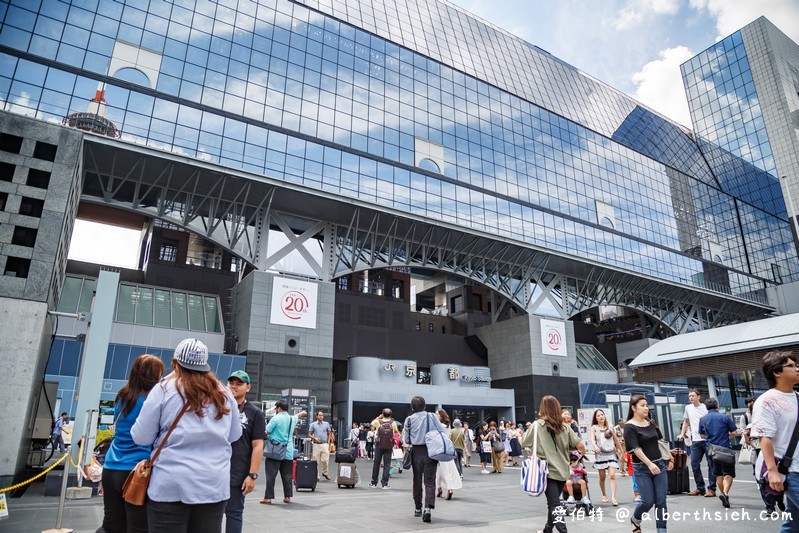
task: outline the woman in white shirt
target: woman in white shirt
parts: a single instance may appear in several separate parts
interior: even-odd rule
[[[218,533],[221,529],[222,519],[229,494],[231,443],[239,439],[242,433],[236,402],[227,388],[215,378],[208,364],[208,349],[200,340],[187,339],[178,344],[171,365],[173,372],[150,391],[131,430],[131,436],[137,445],[158,447],[175,420],[181,417],[153,465],[147,496],[147,513],[150,533]]]

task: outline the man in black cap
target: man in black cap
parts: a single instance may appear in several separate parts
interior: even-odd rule
[[[226,533],[242,533],[242,520],[245,496],[254,489],[263,453],[265,434],[265,418],[261,409],[246,401],[246,393],[251,390],[250,376],[242,370],[237,370],[228,377],[228,387],[236,401],[238,405],[239,417],[242,427],[242,435],[238,440],[232,443],[232,451],[230,471],[230,498],[227,503],[225,512],[226,518]]]

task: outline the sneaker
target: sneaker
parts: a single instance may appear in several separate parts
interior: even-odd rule
[[[415,509],[414,513],[414,517],[421,517],[422,515],[422,509]]]
[[[722,492],[719,492],[719,499],[721,500],[722,504],[725,508],[730,508],[729,497],[728,495]]]
[[[574,504],[575,502],[575,498],[572,496],[570,496],[566,501],[567,504]]]
[[[423,522],[430,523],[431,521],[431,509],[429,508],[425,508],[423,512],[422,519]]]
[[[486,469],[482,469],[481,472],[481,474],[489,474],[489,471]]]
[[[384,485],[383,487],[382,485],[382,490],[386,490],[390,489],[390,486],[388,485]]]
[[[580,500],[582,504],[590,506],[591,504],[591,502],[589,498],[588,497],[584,497]]]
[[[377,488],[377,484],[373,482],[370,482],[368,486],[370,487],[368,488]]]

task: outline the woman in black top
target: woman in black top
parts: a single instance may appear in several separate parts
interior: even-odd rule
[[[655,522],[658,533],[665,533],[667,529],[666,512],[666,500],[668,488],[668,482],[666,470],[671,470],[674,463],[670,460],[667,465],[661,457],[658,441],[662,436],[659,429],[648,419],[648,406],[645,396],[636,395],[631,398],[627,418],[623,431],[626,447],[632,458],[635,480],[640,491],[641,501],[637,505],[631,517],[632,528],[633,533],[640,533],[643,514],[655,506],[656,510]]]

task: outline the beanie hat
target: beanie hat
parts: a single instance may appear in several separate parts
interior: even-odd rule
[[[185,339],[180,342],[175,350],[174,358],[181,367],[190,370],[202,372],[207,372],[211,370],[208,361],[209,356],[208,349],[200,340],[194,339]]]

